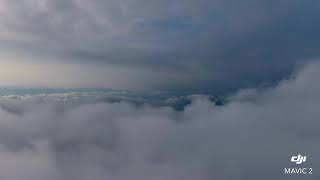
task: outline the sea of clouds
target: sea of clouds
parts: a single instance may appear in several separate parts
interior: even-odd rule
[[[99,100],[105,97],[98,94],[74,93],[31,95],[20,96],[16,95],[0,97],[0,180],[196,180],[253,180],[320,179],[320,85],[319,81],[320,73],[320,63],[315,62],[306,66],[290,79],[284,80],[274,87],[261,90],[251,89],[241,90],[228,98],[228,103],[222,106],[217,106],[204,95],[195,95],[187,97],[192,101],[180,112],[169,106],[151,106],[147,104],[138,105],[126,101],[108,102]],[[313,167],[313,175],[284,175],[284,168],[295,167],[290,161],[290,156],[302,154],[308,157],[304,167]]]

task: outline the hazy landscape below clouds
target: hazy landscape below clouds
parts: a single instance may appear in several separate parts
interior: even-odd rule
[[[320,70],[320,63],[315,62],[306,66],[290,79],[284,80],[275,87],[262,90],[249,89],[241,90],[233,95],[227,97],[227,103],[221,106],[217,106],[208,95],[191,95],[185,98],[191,101],[182,110],[176,111],[170,104],[158,106],[149,105],[148,100],[138,105],[129,101],[121,100],[112,102],[105,99],[106,95],[90,93],[63,93],[32,95],[12,95],[2,96],[0,100],[0,180],[7,180],[151,180],[239,180],[243,179],[252,180],[320,179],[320,159],[320,133],[319,128],[320,110],[320,86],[319,82]],[[312,176],[292,176],[284,175],[284,168],[292,166],[290,156],[302,153],[308,156],[308,160],[304,165],[315,168]],[[174,97],[166,101],[174,101]]]

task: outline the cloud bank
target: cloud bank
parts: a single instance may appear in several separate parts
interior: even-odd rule
[[[251,180],[319,179],[320,157],[319,109],[320,103],[320,86],[317,82],[320,75],[320,63],[314,63],[307,66],[294,77],[288,80],[283,81],[276,87],[262,90],[250,89],[240,91],[234,95],[229,97],[230,102],[223,106],[217,106],[205,95],[194,95],[189,97],[193,102],[182,111],[176,111],[167,106],[155,107],[147,105],[137,106],[131,103],[125,102],[74,101],[68,103],[77,96],[71,94],[55,95],[27,96],[10,96],[2,97],[0,101],[0,180],[68,180],[72,179],[83,180],[146,180],[150,179],[159,180],[179,180],[246,179]],[[284,175],[284,168],[292,166],[289,161],[291,156],[300,153],[307,155],[308,159],[304,166],[314,167],[314,174],[310,176],[292,176]]]

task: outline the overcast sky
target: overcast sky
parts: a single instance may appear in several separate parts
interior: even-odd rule
[[[82,0],[0,0],[0,85],[71,87],[102,87],[118,89],[149,89],[209,90],[227,87],[237,88],[275,82],[287,76],[298,66],[319,56],[320,50],[319,34],[320,30],[320,1],[312,0],[188,0]]]

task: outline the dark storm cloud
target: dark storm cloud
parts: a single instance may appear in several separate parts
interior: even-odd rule
[[[258,1],[250,0],[241,1],[231,0],[222,1],[218,0],[156,1],[139,0],[129,1],[109,0],[105,1],[99,0],[88,1],[82,0],[28,0],[18,1],[0,0],[0,26],[1,30],[0,37],[3,51],[44,59],[55,58],[64,61],[73,61],[81,63],[101,63],[107,65],[113,65],[126,66],[139,69],[156,69],[160,67],[169,73],[181,71],[182,75],[186,73],[202,73],[196,77],[191,74],[189,85],[182,88],[191,88],[195,86],[202,88],[212,88],[217,84],[226,85],[235,83],[235,86],[255,84],[261,82],[273,82],[289,74],[297,63],[302,63],[307,59],[319,56],[320,43],[317,39],[320,28],[319,2],[310,0],[305,1],[297,0],[262,0]],[[167,88],[173,84],[160,82],[153,85],[157,88]]]

